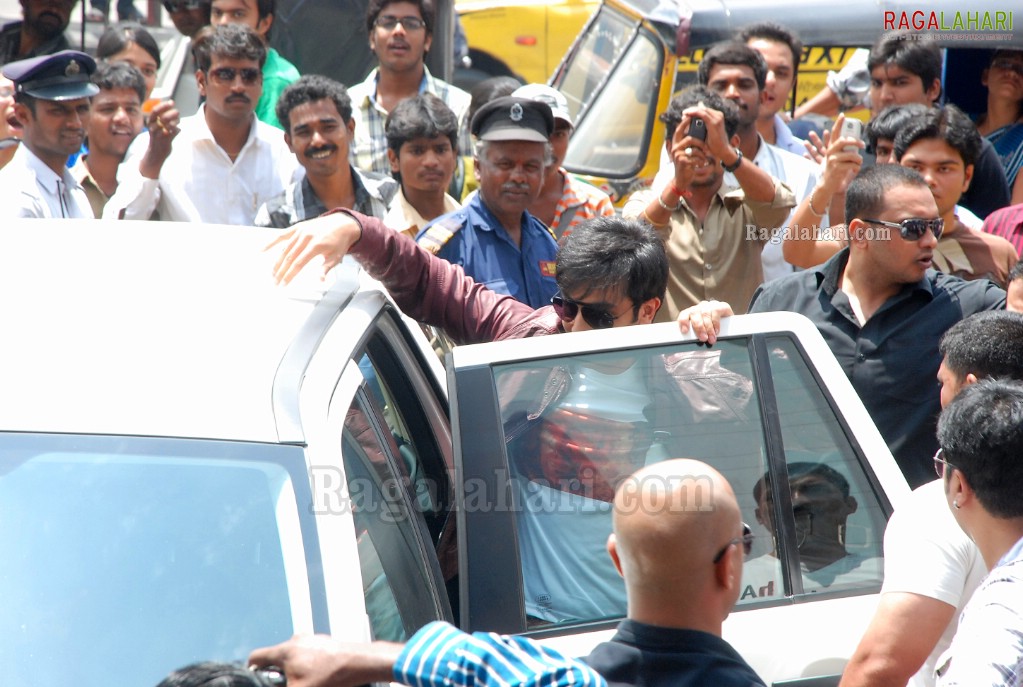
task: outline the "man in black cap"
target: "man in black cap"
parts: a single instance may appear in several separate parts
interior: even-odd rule
[[[70,45],[64,33],[69,23],[71,12],[75,4],[75,0],[19,0],[23,10],[23,20],[7,23],[0,31],[0,66],[13,61],[53,54],[68,49]]]
[[[86,54],[75,51],[64,51],[54,54],[7,64],[2,73],[15,83],[15,116],[22,127],[22,143],[9,164],[0,171],[0,217],[16,217],[93,218],[93,213],[84,191],[66,167],[68,156],[79,151],[84,140],[90,112],[90,98],[100,90],[89,80],[96,67],[94,60]]]
[[[452,263],[461,265],[467,274],[498,293],[509,295],[536,308],[547,305],[557,292],[554,269],[557,245],[553,232],[526,210],[538,197],[546,169],[553,159],[549,141],[554,125],[551,109],[544,103],[525,98],[501,97],[481,107],[472,120],[471,131],[477,140],[473,165],[480,189],[461,209],[440,217],[421,231],[416,239],[421,246]]]

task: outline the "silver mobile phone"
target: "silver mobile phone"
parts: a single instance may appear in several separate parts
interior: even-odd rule
[[[862,141],[863,127],[861,120],[852,118],[846,118],[843,122],[840,138],[855,138]],[[855,146],[844,146],[844,152],[855,152],[859,153],[859,148]]]

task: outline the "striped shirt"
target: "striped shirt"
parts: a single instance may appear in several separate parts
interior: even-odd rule
[[[564,177],[563,194],[555,210],[554,218],[550,228],[558,238],[570,232],[584,221],[604,216],[611,216],[615,214],[614,208],[608,195],[599,189],[574,177],[563,168],[557,171]]]
[[[350,157],[352,164],[363,170],[389,175],[391,170],[387,155],[385,124],[388,113],[376,101],[378,69],[374,69],[363,82],[353,86],[348,91],[352,102],[353,118],[356,123]],[[456,115],[459,125],[459,154],[472,156],[472,145],[466,118],[471,96],[458,88],[432,76],[424,65],[424,75],[419,88],[419,93],[430,93],[440,98]]]
[[[591,668],[578,660],[566,657],[527,638],[503,636],[492,633],[467,634],[444,622],[433,622],[422,628],[408,641],[394,666],[394,680],[415,687],[467,687],[482,686],[505,687],[607,687],[604,679]]]
[[[1016,248],[1017,253],[1023,255],[1023,204],[1016,204],[993,212],[985,219],[981,228],[984,232],[1005,238]]]

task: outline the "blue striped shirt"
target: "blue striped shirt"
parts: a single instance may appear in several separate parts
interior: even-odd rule
[[[544,647],[526,638],[503,636],[492,633],[467,634],[445,622],[434,622],[425,626],[408,641],[394,667],[394,680],[416,687],[473,687],[478,686],[505,687],[607,687],[604,679],[586,664]]]

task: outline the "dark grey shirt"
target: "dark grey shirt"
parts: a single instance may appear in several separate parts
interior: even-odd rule
[[[932,458],[938,447],[935,432],[940,400],[936,376],[941,360],[937,344],[945,331],[963,318],[980,311],[1002,309],[1005,305],[1005,292],[987,279],[967,281],[929,269],[919,282],[905,285],[860,327],[845,292],[839,290],[839,280],[850,254],[847,247],[821,266],[764,284],[754,293],[749,312],[791,311],[805,315],[817,326],[863,402],[912,488],[934,479]]]
[[[0,32],[0,66],[17,60],[52,54],[70,48],[69,42],[63,33],[38,46],[19,58],[18,53],[20,48],[21,30],[23,22],[15,21],[4,25]]]

